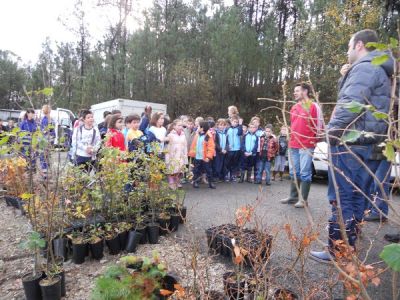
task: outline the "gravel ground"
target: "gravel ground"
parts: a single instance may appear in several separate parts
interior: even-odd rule
[[[167,263],[171,271],[178,275],[183,286],[193,285],[192,259],[195,252],[197,260],[197,283],[201,286],[222,291],[222,273],[233,269],[233,264],[228,259],[208,256],[204,230],[211,226],[234,222],[234,213],[237,208],[246,204],[256,204],[255,226],[262,227],[275,236],[269,266],[272,276],[272,285],[287,287],[299,292],[299,277],[308,290],[323,290],[332,294],[336,298],[342,298],[343,292],[340,284],[337,284],[337,273],[332,267],[314,262],[305,256],[304,263],[304,270],[302,274],[299,261],[293,268],[293,263],[296,259],[296,252],[291,246],[283,227],[286,224],[290,224],[296,234],[307,228],[308,220],[304,210],[278,203],[279,199],[287,196],[289,185],[288,180],[273,182],[272,186],[260,188],[255,185],[246,183],[240,184],[220,183],[214,191],[203,186],[197,190],[187,186],[186,204],[188,208],[188,223],[180,227],[179,231],[166,237],[162,237],[158,245],[141,245],[136,254],[150,256],[153,250],[158,251],[163,261]],[[20,277],[26,272],[30,271],[31,257],[22,257],[27,254],[17,247],[30,228],[26,218],[19,215],[19,211],[6,206],[1,199],[0,236],[0,299],[24,299]],[[102,261],[87,261],[81,265],[75,265],[69,261],[65,264],[67,293],[66,299],[90,299],[90,292],[94,283],[94,278],[101,274],[107,266],[118,261],[121,255],[113,256],[106,254]],[[390,222],[381,226],[377,224],[366,224],[363,229],[363,234],[360,244],[362,258],[370,247],[367,263],[380,261],[378,255],[387,242],[382,238],[385,233],[396,231],[400,229]],[[322,240],[326,240],[326,222],[330,213],[326,198],[326,181],[320,179],[312,185],[309,202],[312,215],[316,225],[312,228],[319,233]],[[391,299],[391,274],[387,272],[382,275],[382,283],[377,287],[368,287],[372,299]],[[400,199],[396,196],[393,204],[399,209]],[[321,291],[314,299],[324,299]],[[315,244],[311,247],[321,249],[321,245]]]

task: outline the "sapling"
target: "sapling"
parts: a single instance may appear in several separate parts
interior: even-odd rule
[[[38,265],[39,250],[44,248],[46,244],[44,239],[41,237],[39,233],[34,231],[35,232],[31,232],[28,236],[28,239],[20,243],[21,248],[30,251],[33,255],[34,260],[33,269],[33,277],[36,277],[38,271],[39,263]]]

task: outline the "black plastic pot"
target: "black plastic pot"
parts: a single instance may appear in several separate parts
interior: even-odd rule
[[[10,201],[10,196],[6,195],[5,194],[4,198],[6,202],[7,207],[8,206],[12,206],[11,199]]]
[[[246,282],[243,278],[240,282],[237,281],[235,272],[228,272],[223,274],[223,280],[225,295],[227,296],[229,300],[242,300],[244,299],[245,291],[245,286]]]
[[[120,245],[120,241],[118,236],[117,234],[114,238],[110,239],[106,239],[106,243],[108,247],[110,256],[111,255],[115,255],[119,254],[121,250]]]
[[[128,238],[125,250],[129,253],[137,252],[136,251],[137,247],[139,244],[143,234],[137,231],[129,231]]]
[[[168,234],[169,230],[170,218],[166,219],[167,218],[159,218],[158,221],[160,227],[159,229],[160,235],[164,235]]]
[[[175,287],[175,283],[176,285],[179,281],[179,279],[177,275],[172,273],[169,273],[163,277],[161,281],[162,287],[163,289],[174,292],[176,290]]]
[[[76,244],[72,243],[72,261],[76,264],[80,264],[84,263],[86,254],[88,251],[88,244],[84,243],[80,244]]]
[[[91,251],[91,257],[96,260],[100,260],[103,258],[104,254],[103,255],[104,249],[104,242],[105,241],[101,240],[95,243],[89,243],[90,253]]]
[[[42,295],[39,283],[41,279],[42,279],[44,274],[41,272],[33,276],[32,272],[31,272],[24,275],[23,274],[22,281],[26,299],[29,300],[40,300],[42,299]]]
[[[43,279],[39,282],[41,290],[42,296],[42,300],[60,300],[61,298],[61,276],[56,275],[52,278],[52,282],[50,283],[46,283],[47,279]]]
[[[171,232],[174,232],[178,230],[181,217],[180,215],[176,214],[172,214],[170,220],[169,228]]]
[[[53,245],[54,255],[57,256],[61,257],[65,260],[64,261],[68,260],[68,239],[66,238],[56,238],[58,239],[53,239],[52,243]]]
[[[143,262],[142,260],[139,260],[134,263],[128,264],[127,263],[126,268],[138,271],[141,271],[142,270]]]
[[[180,216],[180,223],[183,224],[186,222],[187,211],[187,207],[183,206],[185,207],[183,207],[179,209],[178,208],[178,213]]]
[[[142,234],[141,241],[140,239],[140,244],[147,244],[148,242],[146,226],[141,226],[143,227],[139,227],[135,230],[138,232]]]
[[[122,250],[126,248],[127,241],[128,237],[128,231],[125,231],[118,234],[118,235],[120,243],[120,249]]]
[[[63,271],[55,275],[59,275],[61,278],[61,296],[64,297],[66,296],[65,278],[65,272]]]
[[[158,243],[159,235],[159,224],[157,223],[151,223],[147,225],[147,232],[148,240],[150,244],[156,244]]]
[[[276,289],[273,294],[273,299],[276,300],[294,299],[299,299],[297,295],[292,291],[288,289],[278,288],[280,289]]]

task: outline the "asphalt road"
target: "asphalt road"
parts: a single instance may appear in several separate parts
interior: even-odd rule
[[[288,272],[296,258],[297,253],[291,246],[286,232],[283,228],[285,224],[290,224],[296,234],[300,233],[310,226],[304,209],[297,209],[290,205],[279,204],[279,200],[288,196],[289,188],[289,180],[271,182],[271,186],[262,186],[246,183],[219,183],[216,190],[209,189],[205,184],[198,189],[194,189],[188,184],[185,188],[187,192],[185,204],[188,208],[188,222],[186,230],[182,232],[184,237],[195,242],[200,241],[202,251],[207,252],[206,241],[204,231],[211,226],[234,222],[234,216],[237,208],[247,204],[256,204],[254,220],[258,227],[262,227],[276,236],[273,246],[270,267],[275,283],[298,290],[300,285],[297,275],[301,274],[299,261],[294,268],[297,272]],[[323,287],[337,299],[343,298],[343,289],[341,284],[337,284],[337,273],[333,267],[313,261],[306,256],[303,282],[310,289]],[[368,223],[364,225],[359,245],[360,253],[360,258],[364,259],[368,251],[366,263],[380,262],[379,253],[388,242],[383,239],[385,233],[400,231],[400,227],[396,227],[392,222],[381,225],[377,223]],[[309,200],[309,207],[315,224],[312,229],[319,233],[322,241],[327,242],[327,221],[330,214],[330,208],[326,199],[327,183],[326,179],[317,179],[312,185]],[[381,284],[377,287],[370,285],[368,289],[372,299],[381,300],[391,299],[391,273],[385,272],[381,277]],[[400,212],[400,196],[394,196],[394,204]],[[314,250],[321,250],[323,246],[316,242],[310,247]],[[232,269],[233,265],[227,259],[219,258],[217,259],[225,261],[228,269]],[[321,299],[325,298],[323,294],[319,294],[313,299]],[[385,268],[385,263],[378,263],[376,267]],[[332,292],[328,291],[331,286]]]

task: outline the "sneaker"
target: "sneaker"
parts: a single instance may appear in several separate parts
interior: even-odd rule
[[[367,222],[383,222],[381,223],[387,222],[387,218],[383,216],[376,214],[370,214],[367,216],[365,216],[363,220]]]
[[[270,182],[266,182],[266,186],[271,186],[271,183]]]
[[[318,262],[327,264],[331,264],[334,259],[328,251],[310,251],[310,258],[313,260]]]
[[[236,176],[232,176],[230,179],[231,182],[237,182],[237,180]]]

